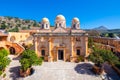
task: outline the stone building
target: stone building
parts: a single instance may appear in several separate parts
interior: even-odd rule
[[[98,43],[102,45],[99,45],[99,47],[105,49],[110,50],[115,53],[118,53],[119,59],[120,57],[120,39],[111,38],[101,37],[91,37],[95,43]]]
[[[8,39],[7,37],[8,41],[18,43],[22,45],[24,42],[27,46],[29,44],[33,44],[33,39],[32,35],[28,32],[9,32],[8,35]]]
[[[3,49],[4,49],[8,50],[10,54],[20,54],[25,50],[19,43],[8,41],[9,34],[7,34],[3,32],[0,31],[0,50]]]
[[[44,57],[44,60],[47,61],[51,62],[52,61],[59,61],[57,60],[69,61],[74,62],[72,61],[78,60],[76,59],[80,56],[87,57],[88,55],[87,51],[88,45],[88,40],[87,33],[84,31],[80,29],[80,22],[78,18],[73,18],[71,26],[71,28],[66,28],[66,20],[64,16],[62,15],[58,15],[55,20],[55,24],[53,28],[50,28],[50,23],[48,19],[49,18],[43,18],[41,22],[41,26],[39,30],[36,30],[38,31],[33,34],[34,40],[35,50],[38,56],[43,57]]]

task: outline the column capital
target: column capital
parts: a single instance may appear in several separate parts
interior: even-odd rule
[[[71,41],[74,41],[74,37],[71,37]]]
[[[50,36],[48,39],[48,42],[51,42],[52,40],[52,38]]]

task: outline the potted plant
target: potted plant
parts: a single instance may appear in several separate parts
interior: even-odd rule
[[[25,50],[22,54],[22,56],[20,60],[21,65],[20,74],[23,78],[24,77],[27,76],[31,74],[32,66],[33,65],[41,65],[43,60],[40,56],[40,58],[38,57],[37,56],[35,52],[36,51],[30,50]]]

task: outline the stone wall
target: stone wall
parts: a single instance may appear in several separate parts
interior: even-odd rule
[[[101,45],[102,43],[101,48],[108,49],[114,52],[119,52],[120,54],[120,40],[114,39],[115,38],[111,38],[97,37],[92,37],[93,41],[96,43],[101,43]]]

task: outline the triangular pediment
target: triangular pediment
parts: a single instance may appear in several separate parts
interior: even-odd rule
[[[54,31],[53,29],[53,33],[67,33],[67,29],[66,31],[65,29],[61,27],[57,27]]]

